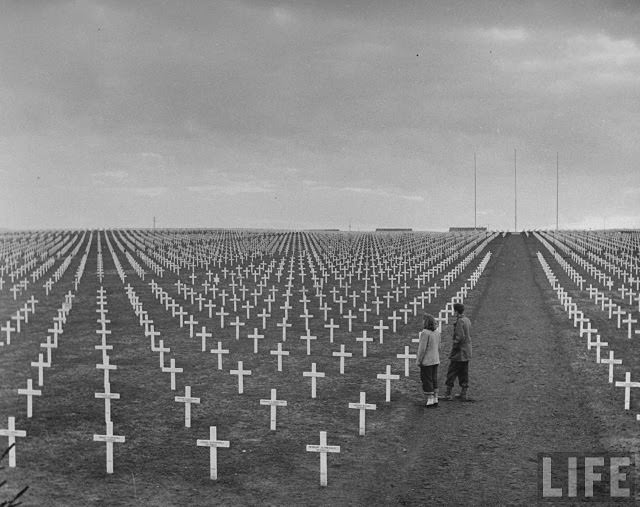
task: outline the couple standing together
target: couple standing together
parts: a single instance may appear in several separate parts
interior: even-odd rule
[[[447,388],[444,400],[450,401],[454,399],[452,391],[456,377],[461,388],[459,399],[463,401],[470,401],[467,396],[468,384],[468,367],[472,352],[470,329],[471,325],[470,320],[464,315],[464,304],[457,303],[452,306],[455,313],[455,321],[453,327],[453,339],[451,351],[449,355],[450,362],[445,383]],[[434,408],[438,406],[438,384],[437,380],[439,360],[440,333],[437,329],[435,318],[427,313],[423,318],[424,329],[419,333],[419,344],[416,361],[420,369],[421,378],[423,391],[427,398],[426,404],[427,408]]]

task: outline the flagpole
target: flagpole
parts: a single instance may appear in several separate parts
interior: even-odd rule
[[[474,151],[474,229],[478,228],[477,227],[477,169],[476,158],[476,154]]]
[[[559,204],[560,200],[559,201],[560,192],[559,187],[560,177],[560,173],[558,159],[559,161],[560,155],[556,150],[556,233],[558,230],[558,222],[559,208],[560,208]]]
[[[517,172],[516,153],[516,149],[514,149],[514,229],[517,233]]]

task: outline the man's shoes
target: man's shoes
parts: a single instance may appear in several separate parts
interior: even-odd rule
[[[459,400],[459,401],[468,402],[473,402],[474,400],[468,397],[467,393],[467,389],[469,388],[462,388],[461,393],[457,396]]]
[[[453,399],[452,388],[448,387],[447,388],[446,392],[443,398],[444,401],[453,401]]]

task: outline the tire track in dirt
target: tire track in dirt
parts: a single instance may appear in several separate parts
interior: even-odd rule
[[[467,312],[472,321],[474,356],[470,365],[470,395],[476,403],[442,402],[437,410],[423,409],[421,398],[405,410],[405,419],[398,424],[405,436],[403,445],[390,461],[406,463],[399,469],[378,468],[373,483],[380,485],[364,496],[372,504],[416,505],[428,503],[496,504],[531,503],[537,501],[537,452],[561,451],[577,453],[600,450],[599,437],[600,428],[572,371],[566,343],[561,340],[558,326],[544,302],[542,288],[545,280],[541,270],[537,270],[535,253],[527,248],[522,235],[509,235],[491,242],[490,247],[494,254],[475,292],[466,302]],[[440,376],[441,393],[444,389],[444,378],[449,361],[445,354],[441,357]],[[451,341],[451,325],[443,330],[444,349],[448,351]]]

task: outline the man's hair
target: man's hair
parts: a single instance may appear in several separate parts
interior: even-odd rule
[[[460,314],[463,314],[464,312],[465,307],[464,306],[462,303],[455,303],[453,306],[454,311]]]

